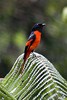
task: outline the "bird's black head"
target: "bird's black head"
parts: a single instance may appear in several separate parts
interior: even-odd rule
[[[47,25],[44,23],[38,23],[34,25],[32,29],[32,31],[36,31],[37,30],[41,32],[42,32],[43,26]]]

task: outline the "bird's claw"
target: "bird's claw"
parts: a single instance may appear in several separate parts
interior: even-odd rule
[[[33,57],[36,57],[36,54],[33,53]]]

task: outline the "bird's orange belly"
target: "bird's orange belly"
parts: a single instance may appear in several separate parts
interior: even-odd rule
[[[34,50],[39,44],[41,39],[41,35],[37,36],[36,37],[36,38],[33,44],[31,45],[30,50]]]

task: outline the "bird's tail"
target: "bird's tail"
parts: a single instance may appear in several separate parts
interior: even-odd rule
[[[21,73],[23,73],[24,67],[24,61],[21,66]]]
[[[27,51],[29,52],[25,53],[23,59],[24,59],[24,63],[25,63],[31,52],[32,51]]]
[[[25,62],[29,56],[31,52],[30,51],[26,53],[25,52],[23,59],[24,60],[22,64],[21,73],[24,71],[24,66]]]

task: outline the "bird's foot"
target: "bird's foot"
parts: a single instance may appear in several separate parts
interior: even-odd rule
[[[33,51],[33,57],[36,57],[36,53],[35,55]]]

